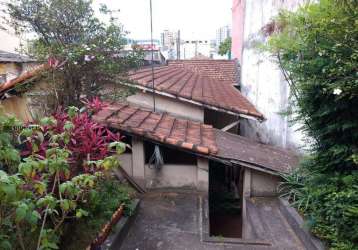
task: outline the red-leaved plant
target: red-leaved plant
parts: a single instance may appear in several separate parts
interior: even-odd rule
[[[63,108],[59,109],[50,117],[41,120],[42,127],[41,128],[44,138],[38,138],[37,134],[33,134],[30,140],[26,140],[25,146],[20,155],[25,156],[35,153],[40,157],[45,157],[46,150],[54,143],[58,143],[62,147],[66,147],[71,153],[69,160],[71,167],[71,174],[72,176],[82,172],[95,172],[89,163],[94,161],[101,160],[105,158],[113,153],[109,146],[113,142],[119,142],[123,137],[118,133],[114,133],[104,126],[93,121],[87,112],[80,113],[76,107],[68,107],[67,113]],[[92,101],[86,101],[87,111],[96,112],[106,106],[98,97]],[[50,133],[53,136],[45,136]]]
[[[99,97],[94,97],[94,98],[90,100],[86,99],[86,98],[81,101],[85,106],[89,112],[94,113],[96,113],[102,109],[108,106],[107,103],[103,102]]]

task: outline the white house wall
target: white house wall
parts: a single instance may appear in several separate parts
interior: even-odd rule
[[[163,96],[157,95],[155,97],[156,111],[164,111],[175,116],[197,121],[204,122],[204,108],[188,103],[183,102],[175,99]],[[127,101],[140,106],[149,108],[153,108],[153,97],[152,93],[148,92],[139,92],[134,95],[127,97]]]
[[[298,149],[302,144],[302,133],[295,131],[297,127],[290,127],[288,123],[287,117],[278,114],[286,111],[288,105],[289,87],[277,65],[269,55],[258,51],[257,46],[258,42],[262,42],[266,39],[260,31],[278,13],[279,9],[284,8],[293,9],[303,2],[302,0],[256,0],[254,1],[246,1],[244,25],[244,44],[241,69],[241,91],[266,117],[267,121],[260,123],[245,120],[241,124],[241,133],[246,136],[262,142],[279,146],[290,149]]]

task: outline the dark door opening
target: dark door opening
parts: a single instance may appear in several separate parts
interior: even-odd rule
[[[224,165],[216,162],[210,161],[209,166],[209,232],[210,236],[215,236],[231,238],[242,238],[242,181],[243,174],[240,167],[233,167]]]

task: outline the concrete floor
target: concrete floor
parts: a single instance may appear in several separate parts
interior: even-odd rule
[[[256,250],[275,249],[267,246],[260,246],[214,243],[202,242],[202,233],[203,227],[201,221],[200,194],[193,192],[157,192],[146,193],[142,198],[138,214],[125,239],[120,249],[123,250],[198,250],[222,250],[227,249],[248,250],[258,249]]]

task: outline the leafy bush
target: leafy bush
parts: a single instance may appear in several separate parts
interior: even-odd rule
[[[95,202],[91,198],[97,192],[102,189],[96,185],[105,180],[106,171],[120,164],[114,154],[121,154],[125,148],[125,144],[117,140],[120,136],[114,134],[92,121],[86,113],[80,114],[76,108],[70,107],[67,112],[59,111],[52,117],[43,118],[39,125],[32,124],[26,125],[22,129],[20,123],[13,119],[0,118],[0,155],[4,155],[3,165],[0,171],[0,229],[1,249],[11,249],[15,248],[26,249],[57,249],[59,237],[62,232],[63,223],[68,220],[79,219],[88,215],[89,202]],[[12,156],[5,159],[6,152],[11,152]],[[19,131],[14,130],[14,124],[20,127]]]
[[[358,5],[357,1],[351,0],[340,1],[336,0],[322,0],[316,3],[309,3],[300,7],[296,12],[282,11],[271,26],[271,35],[266,48],[275,55],[291,88],[293,105],[292,110],[303,125],[303,129],[314,142],[310,146],[311,154],[310,158],[302,164],[299,172],[286,178],[286,183],[282,186],[290,197],[294,204],[304,212],[313,231],[326,240],[333,249],[356,249],[358,244],[358,180],[357,176],[358,166],[358,55]]]
[[[98,232],[102,229],[103,225],[109,221],[115,210],[118,209],[119,204],[123,204],[125,209],[125,214],[130,215],[132,211],[131,206],[132,197],[135,195],[133,190],[130,187],[119,182],[113,178],[109,178],[104,181],[97,184],[96,192],[92,192],[86,207],[86,210],[89,214],[86,220],[78,220],[74,222],[66,223],[63,230],[63,234],[61,238],[61,249],[72,250],[84,249],[89,246],[93,239],[97,236]]]

